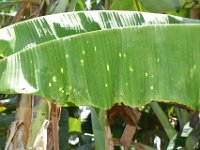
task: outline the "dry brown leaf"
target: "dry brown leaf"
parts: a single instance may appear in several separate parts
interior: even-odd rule
[[[114,105],[111,109],[107,111],[108,119],[109,124],[112,124],[115,120],[117,117],[121,117],[125,122],[126,124],[130,124],[136,126],[138,128],[139,128],[138,125],[137,125],[140,118],[141,114],[138,110],[137,108],[132,108],[123,104],[118,104]]]
[[[13,144],[13,139],[15,135],[18,130],[19,127],[21,127],[19,126],[23,124],[23,122],[18,120],[19,121],[13,121],[11,124],[9,131],[9,136],[8,136],[5,148],[5,150],[11,150],[15,149],[14,145],[16,144]]]
[[[32,105],[31,96],[27,95],[20,95],[18,101],[16,109],[15,120],[11,125],[9,138],[7,140],[6,149],[26,149],[26,146],[29,138],[30,132],[30,128],[32,112]]]
[[[137,108],[132,108],[128,106],[127,106],[122,103],[122,104],[118,105],[120,104],[115,105],[109,110],[107,112],[108,120],[110,124],[114,123],[114,122],[117,117],[121,117],[124,121],[126,125],[126,126],[120,140],[121,146],[122,144],[125,148],[126,149],[131,145],[133,137],[138,129],[140,129],[138,125],[139,120],[141,115],[141,111],[140,113]]]
[[[37,136],[33,145],[33,149],[38,150],[36,149],[40,150],[39,149],[43,150],[47,150],[47,131],[49,124],[49,120],[47,120],[45,119],[41,127],[39,132],[38,132]]]

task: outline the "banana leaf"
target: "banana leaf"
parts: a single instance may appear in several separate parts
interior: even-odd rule
[[[96,31],[69,36],[49,41],[16,53],[5,58],[0,61],[0,91],[3,93],[24,93],[38,95],[50,99],[55,99],[57,103],[64,104],[68,102],[72,102],[79,105],[89,105],[105,109],[110,107],[115,103],[122,102],[131,106],[137,106],[146,104],[153,100],[160,101],[183,104],[194,109],[198,108],[200,96],[200,45],[197,37],[199,36],[200,26],[196,25],[176,24],[178,25],[152,25],[118,28],[113,29]]]
[[[164,24],[196,23],[200,23],[200,21],[190,19],[182,18],[174,16],[161,14],[143,13],[139,12],[119,11],[84,11],[82,12],[76,12],[59,14],[46,16],[18,23],[7,27],[0,30],[0,58],[4,58],[17,52],[37,45],[48,41],[72,35],[88,32],[99,30],[103,30],[113,28],[117,28],[122,27],[147,25]]]

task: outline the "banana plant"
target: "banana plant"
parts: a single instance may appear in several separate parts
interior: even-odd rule
[[[59,14],[47,16],[19,23],[0,30],[0,54],[2,58],[0,61],[0,92],[7,94],[19,93],[37,95],[48,99],[53,100],[62,105],[66,105],[70,102],[80,105],[87,105],[96,107],[104,110],[109,108],[116,103],[123,103],[130,106],[135,107],[147,104],[153,100],[179,104],[185,107],[190,107],[193,109],[199,109],[200,77],[200,52],[198,38],[200,26],[199,21],[166,15],[146,13],[115,11],[94,11],[90,12],[78,12]]]

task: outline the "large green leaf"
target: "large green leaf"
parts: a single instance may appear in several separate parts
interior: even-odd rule
[[[199,21],[177,17],[169,15],[155,14],[147,13],[115,11],[94,11],[88,12],[77,12],[51,15],[23,22],[4,28],[0,30],[0,56],[5,57],[10,55],[16,52],[23,50],[27,48],[33,47],[41,43],[67,36],[76,34],[98,30],[113,28],[129,26],[154,24],[185,23],[200,23]]]
[[[65,104],[68,96],[68,101],[82,105],[90,105],[102,108],[106,108],[111,107],[114,103],[121,102],[133,106],[143,105],[148,103],[152,100],[158,101],[177,102],[196,109],[199,105],[200,85],[200,45],[198,39],[200,29],[199,25],[154,25],[148,26],[121,28],[86,33],[50,41],[32,48],[27,49],[10,56],[0,61],[0,91],[3,93],[30,93],[51,99],[55,99],[58,103]]]

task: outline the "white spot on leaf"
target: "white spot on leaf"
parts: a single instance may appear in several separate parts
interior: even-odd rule
[[[132,67],[130,65],[129,67],[129,71],[132,72],[134,71]]]
[[[146,78],[148,75],[147,71],[145,74]]]
[[[109,65],[108,64],[106,65],[107,71],[109,71]]]
[[[119,55],[120,59],[122,55],[120,52]]]
[[[84,60],[82,59],[81,58],[80,62],[83,67],[84,64]]]
[[[150,89],[153,90],[155,88],[152,86],[150,86]]]
[[[64,70],[62,67],[60,70],[63,75]]]
[[[108,87],[107,83],[106,85],[105,83],[105,87]]]
[[[64,91],[63,87],[60,87],[59,90],[60,92],[64,93]]]
[[[52,82],[56,82],[57,80],[56,76],[53,76],[52,80],[54,81]]]
[[[51,87],[53,85],[49,82],[48,86]]]
[[[72,86],[69,86],[69,90],[72,90]]]
[[[82,54],[85,55],[85,51],[83,49]]]

